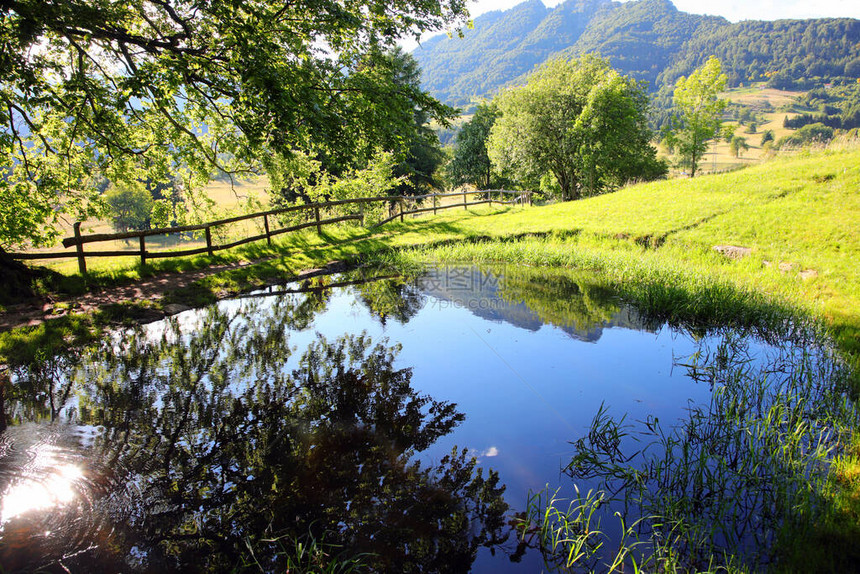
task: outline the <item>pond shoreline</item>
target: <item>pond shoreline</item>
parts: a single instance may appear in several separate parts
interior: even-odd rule
[[[192,308],[192,306],[169,302],[169,295],[188,287],[198,280],[224,272],[253,266],[256,262],[242,261],[229,264],[213,265],[197,271],[173,272],[160,273],[134,282],[90,291],[80,296],[39,298],[9,306],[0,315],[0,332],[29,327],[35,327],[71,314],[92,315],[99,312],[108,306],[134,304],[142,310],[134,318],[134,322],[141,324],[152,322]],[[319,268],[305,269],[292,276],[272,278],[260,284],[249,285],[248,290],[302,280],[343,271],[349,266],[342,261],[332,261]],[[235,292],[221,291],[215,294],[215,301],[236,296]]]

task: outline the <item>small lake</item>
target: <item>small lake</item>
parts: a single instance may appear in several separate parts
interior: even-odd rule
[[[796,329],[788,340],[719,326],[671,327],[645,317],[590,275],[519,267],[484,267],[441,266],[413,279],[378,270],[319,277],[263,291],[118,334],[90,351],[44,358],[33,370],[16,372],[5,407],[8,427],[0,437],[0,560],[6,571],[285,571],[285,556],[300,554],[297,543],[316,539],[328,559],[355,560],[384,572],[536,572],[560,569],[535,542],[520,545],[513,519],[527,508],[530,495],[547,489],[567,498],[608,484],[596,474],[567,467],[587,442],[595,450],[613,428],[632,428],[603,454],[626,460],[648,443],[647,429],[662,428],[667,434],[691,418],[691,405],[705,405],[710,422],[717,389],[730,388],[737,373],[766,373],[756,399],[743,398],[744,409],[767,411],[773,393],[795,388],[785,382],[801,371],[816,399],[798,407],[813,421],[814,437],[837,441],[834,419],[817,417],[825,396],[851,417],[854,410],[840,387],[830,387],[839,370],[827,347]],[[622,535],[609,504],[601,508],[601,528],[610,538]],[[741,545],[769,543],[773,535],[751,528],[736,535]],[[624,424],[599,430],[595,415],[608,412]],[[812,475],[821,471],[814,461],[795,473]],[[702,468],[719,475],[722,463],[708,462]],[[716,544],[725,543],[735,534],[720,533]]]

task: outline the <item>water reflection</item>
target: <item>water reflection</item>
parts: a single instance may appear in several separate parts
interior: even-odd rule
[[[72,502],[76,498],[75,484],[83,478],[83,472],[78,466],[71,464],[64,464],[58,460],[52,447],[46,445],[35,454],[34,466],[43,468],[47,470],[46,475],[38,478],[23,478],[12,484],[0,496],[2,500],[0,507],[0,524],[5,524],[12,519],[30,511],[43,510]]]
[[[592,274],[555,269],[514,266],[496,266],[480,267],[451,265],[432,269],[418,280],[416,291],[436,298],[435,305],[449,305],[466,309],[484,319],[502,322],[530,331],[536,331],[546,325],[553,325],[577,340],[597,343],[605,329],[616,327],[643,330],[655,330],[660,326],[643,318],[631,306],[622,304],[617,295]]]
[[[360,270],[337,277],[318,277],[119,334],[84,354],[41,354],[34,364],[14,372],[5,408],[10,427],[0,437],[0,490],[3,494],[0,561],[7,570],[220,571],[238,569],[283,570],[298,546],[322,540],[329,558],[358,561],[371,572],[539,570],[543,556],[517,541],[510,529],[507,501],[521,511],[529,490],[559,483],[574,450],[569,441],[582,436],[599,405],[605,401],[634,420],[662,420],[667,434],[693,400],[707,405],[723,365],[754,364],[764,373],[788,372],[787,362],[760,357],[759,341],[729,349],[733,330],[701,325],[693,336],[680,329],[667,329],[624,303],[597,278],[585,274],[515,267],[481,269],[451,266],[414,279]],[[600,479],[587,467],[567,467],[574,478]],[[813,342],[802,341],[790,353],[803,353]],[[478,468],[476,459],[504,474]]]
[[[346,547],[380,571],[467,570],[480,546],[494,546],[505,540],[503,489],[495,473],[480,471],[464,451],[455,451],[430,468],[412,458],[464,420],[454,404],[419,394],[411,385],[412,370],[393,366],[399,349],[363,335],[349,335],[331,341],[318,337],[289,369],[292,352],[288,344],[290,330],[306,323],[326,298],[312,295],[261,307],[252,304],[233,314],[213,309],[184,327],[176,320],[159,334],[145,329],[126,333],[123,341],[109,341],[71,370],[67,377],[42,377],[40,369],[20,373],[16,381],[18,405],[51,404],[54,424],[103,426],[86,455],[92,465],[110,470],[109,482],[125,486],[102,494],[113,530],[109,544],[92,553],[54,541],[53,565],[79,569],[99,565],[108,547],[116,548],[116,558],[131,554],[123,568],[141,570],[179,569],[222,570],[241,566],[252,548],[255,561],[268,570],[284,566],[278,539],[325,538],[329,543]],[[51,491],[56,503],[67,500],[72,491],[55,489],[81,477],[68,466],[54,464],[36,487],[4,475],[8,501],[19,494]],[[8,548],[16,526],[9,522],[3,529],[4,560],[14,559],[27,550]],[[10,511],[20,515],[47,509],[44,503],[16,506],[10,501]]]

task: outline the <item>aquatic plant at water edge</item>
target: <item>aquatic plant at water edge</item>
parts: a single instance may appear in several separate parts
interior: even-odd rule
[[[694,571],[744,567],[753,569],[774,563],[779,540],[793,527],[814,523],[828,510],[822,498],[827,491],[830,462],[848,442],[857,411],[847,392],[846,373],[827,345],[818,342],[813,334],[779,349],[764,359],[753,357],[749,342],[733,331],[726,331],[712,350],[706,346],[686,363],[679,363],[698,384],[710,384],[712,392],[709,404],[690,404],[685,418],[677,425],[651,417],[635,423],[614,417],[604,405],[596,414],[586,436],[575,442],[576,453],[564,471],[575,481],[595,486],[593,490],[569,503],[568,511],[562,511],[557,496],[545,501],[533,495],[524,524],[537,525],[541,549],[558,564],[559,553],[573,561],[564,561],[564,568],[604,571],[627,569]],[[622,522],[618,551],[600,531],[601,520],[613,515]],[[529,531],[520,529],[522,541]]]

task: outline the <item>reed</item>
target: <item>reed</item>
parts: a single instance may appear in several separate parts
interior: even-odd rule
[[[568,503],[549,491],[532,495],[519,534],[525,544],[535,537],[549,564],[575,570],[608,572],[623,571],[724,572],[782,568],[780,551],[799,529],[830,519],[835,511],[826,498],[831,485],[831,462],[850,444],[858,413],[850,395],[845,369],[816,331],[796,327],[793,341],[763,359],[753,355],[747,339],[733,329],[723,332],[713,348],[706,346],[686,363],[679,363],[697,383],[710,385],[713,390],[709,404],[690,404],[685,418],[675,425],[651,418],[633,424],[613,416],[605,405],[598,410],[586,435],[575,442],[575,453],[565,471],[574,481],[595,486],[588,494]],[[621,535],[612,541],[600,531],[600,522],[613,515],[622,523]]]

